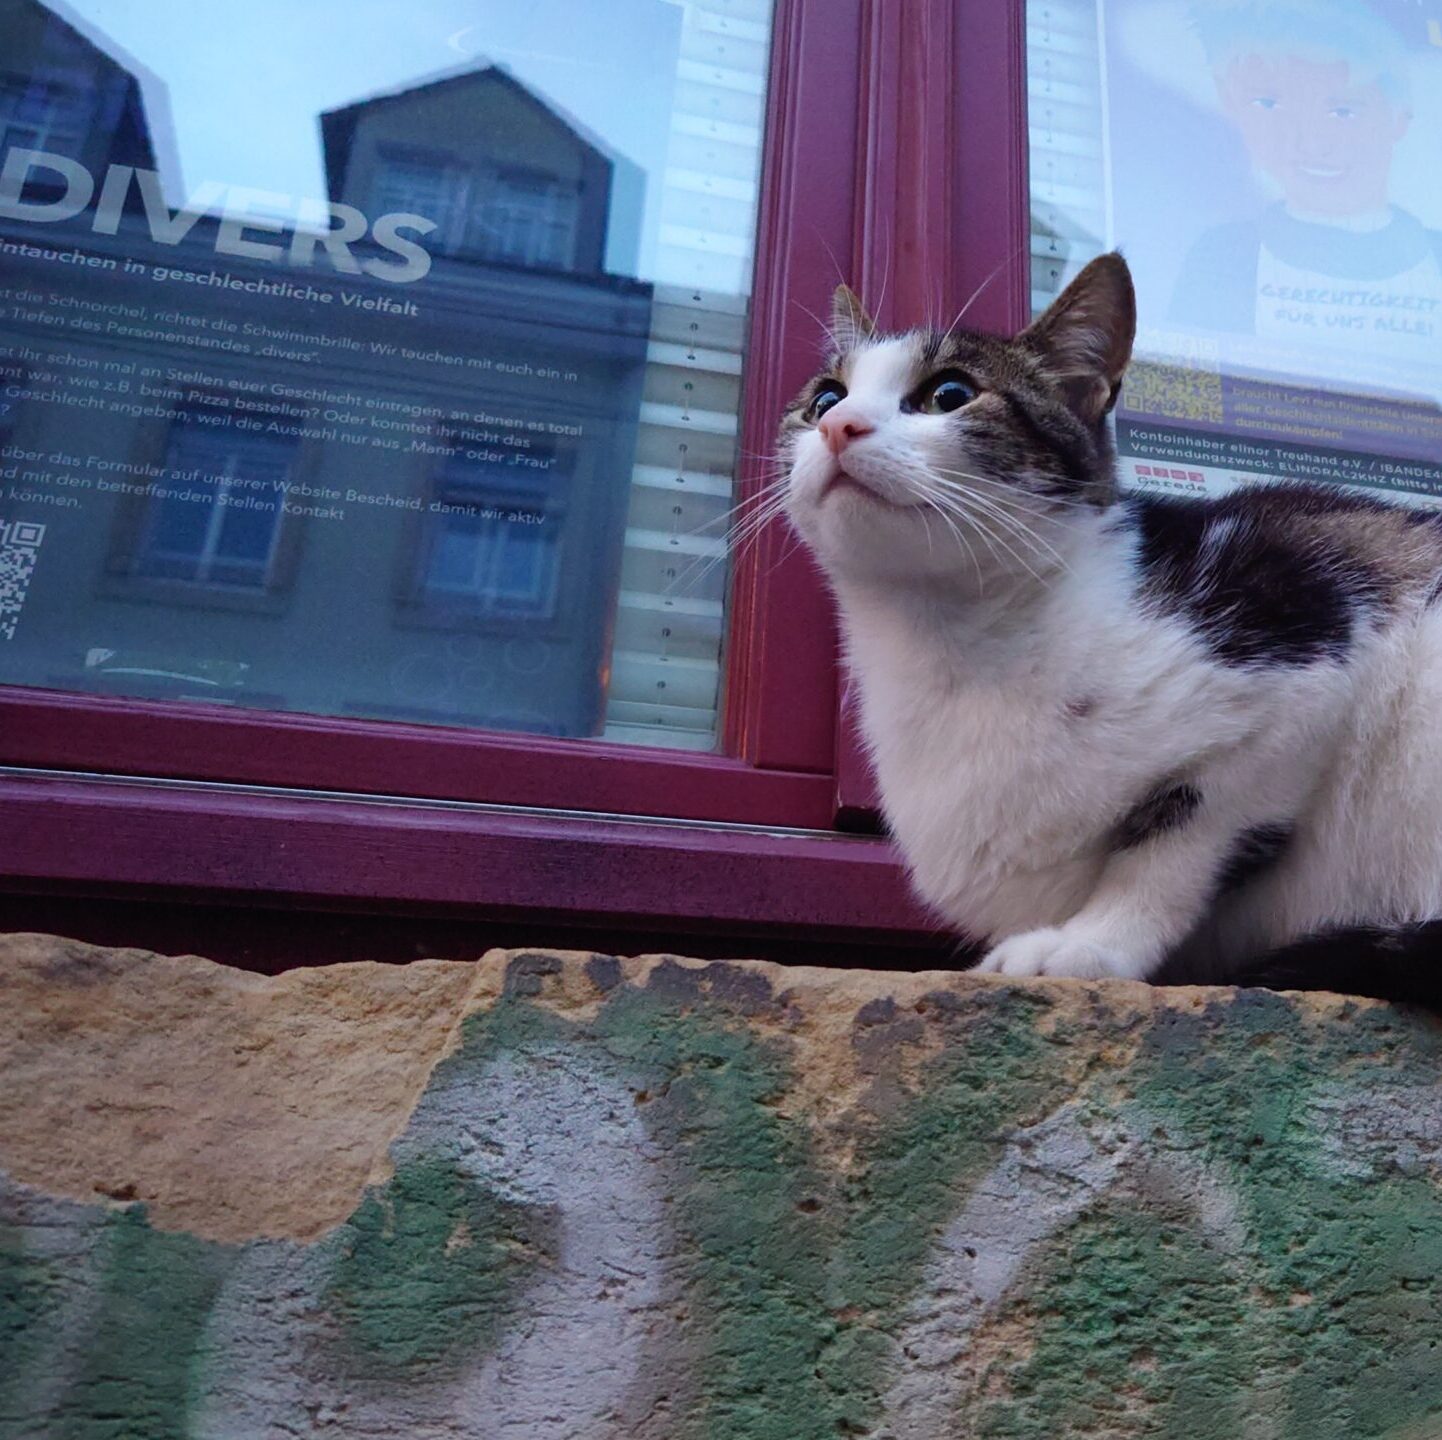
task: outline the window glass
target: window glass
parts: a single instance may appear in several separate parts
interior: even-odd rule
[[[1123,389],[1115,424],[1124,484],[1172,494],[1221,493],[1240,483],[1302,478],[1434,505],[1442,502],[1442,317],[1442,6],[1431,0],[1029,0],[1028,13],[1034,305],[1041,309],[1086,258],[1118,244],[1134,268],[1139,304],[1138,358]]]
[[[468,0],[243,0],[220,6],[158,0],[5,0],[0,6],[0,683],[705,748],[715,745],[743,347],[752,260],[772,0],[532,0],[518,6]]]

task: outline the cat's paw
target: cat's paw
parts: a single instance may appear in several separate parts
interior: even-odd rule
[[[1136,971],[1121,954],[1069,934],[1062,928],[1048,928],[1021,933],[1000,943],[989,952],[975,969],[979,972],[1016,976],[1062,976],[1087,979],[1112,977],[1135,978]]]

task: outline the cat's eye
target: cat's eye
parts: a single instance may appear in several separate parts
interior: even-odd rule
[[[958,410],[976,398],[977,390],[955,371],[945,371],[933,377],[917,391],[911,401],[910,409],[929,414],[946,414]]]
[[[847,393],[845,387],[835,380],[826,380],[821,383],[809,404],[805,413],[808,420],[814,423],[839,401],[845,398]]]

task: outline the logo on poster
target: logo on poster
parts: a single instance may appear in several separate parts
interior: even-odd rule
[[[431,269],[431,256],[423,246],[400,232],[424,236],[437,228],[435,222],[410,212],[391,212],[373,221],[354,206],[204,182],[180,210],[172,210],[164,197],[157,171],[118,164],[107,167],[99,183],[88,169],[68,156],[14,146],[7,153],[0,174],[0,218],[47,225],[76,218],[96,199],[90,225],[94,233],[116,235],[132,186],[140,198],[151,238],[157,244],[179,246],[205,215],[220,215],[213,246],[217,254],[300,267],[315,265],[318,251],[324,251],[333,269],[345,274],[367,274],[396,284],[421,280]],[[57,174],[63,183],[63,193],[42,199],[24,199],[25,187],[36,171],[46,172],[50,190]],[[366,238],[394,258],[357,257],[350,247]],[[292,212],[291,221],[254,213],[255,206]],[[248,237],[247,231],[290,236],[285,244]]]

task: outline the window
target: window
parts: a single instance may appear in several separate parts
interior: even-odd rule
[[[500,171],[481,185],[471,212],[476,251],[484,255],[522,265],[563,268],[574,249],[580,209],[579,190],[543,173],[514,168]]]
[[[536,621],[554,618],[558,605],[564,523],[564,471],[556,471],[560,458],[554,449],[532,453],[532,458],[547,465],[548,479],[528,481],[502,460],[477,460],[465,442],[456,440],[433,486],[417,588],[420,604],[438,613]]]
[[[573,268],[582,200],[576,187],[546,173],[518,168],[468,167],[444,155],[382,159],[372,205],[376,212],[407,211],[424,215],[437,223],[435,248],[444,253],[541,269]]]
[[[133,574],[217,587],[228,586],[263,590],[273,581],[281,524],[281,507],[295,452],[295,444],[268,436],[232,435],[210,429],[205,414],[191,414],[174,423],[165,459],[168,474],[189,476],[186,480],[157,485],[147,503]]]
[[[328,58],[340,6],[305,6],[262,35],[244,4],[200,17],[155,3],[100,8],[85,29],[99,67],[144,66],[148,102],[182,56],[209,70],[172,89],[171,131],[135,141],[158,154],[148,211],[136,179],[109,232],[88,212],[46,227],[46,244],[96,261],[61,268],[7,253],[18,283],[43,291],[51,322],[0,322],[0,342],[71,357],[41,406],[50,486],[89,473],[78,516],[57,508],[16,639],[0,654],[5,762],[582,812],[827,830],[836,818],[837,648],[824,589],[781,525],[734,554],[727,529],[768,478],[776,414],[815,366],[816,322],[838,277],[852,276],[876,293],[903,224],[884,188],[929,125],[880,123],[902,97],[889,64],[927,54],[913,8],[893,30],[852,0],[821,8],[784,0],[548,0],[487,19],[442,73],[412,46],[418,18],[367,43],[382,60],[346,90]],[[85,656],[101,648],[197,676],[224,665],[226,707],[199,710],[116,676],[104,701],[86,695]],[[294,435],[278,531],[228,532],[222,502],[285,428]],[[214,449],[201,464],[168,418],[195,387],[228,396],[225,423],[198,431]],[[959,305],[958,285],[997,254],[964,244],[955,263],[924,256],[920,273],[945,277],[923,304]],[[105,516],[138,505],[127,539],[133,571],[103,586]],[[274,77],[264,125],[216,127],[212,122],[259,75]],[[952,30],[926,70],[927,114],[948,111],[960,36]],[[214,477],[186,521],[151,493],[200,469]],[[784,905],[784,888],[736,875],[738,907]],[[163,242],[151,233],[158,184],[173,219]],[[193,218],[180,214],[180,173],[206,203]],[[268,556],[272,607],[248,612]],[[926,0],[927,26],[951,8]],[[655,83],[634,84],[638,54]]]
[[[217,19],[148,0],[118,12],[107,0],[23,0],[10,40],[7,124],[32,123],[26,143],[60,144],[60,124],[88,124],[45,67],[58,46],[113,102],[9,207],[7,267],[25,302],[0,316],[0,346],[31,350],[49,378],[32,401],[35,446],[45,457],[33,483],[73,502],[54,509],[47,543],[77,580],[65,591],[38,585],[0,666],[1,683],[84,688],[88,635],[192,655],[221,652],[268,681],[231,699],[325,716],[403,718],[716,753],[720,748],[730,572],[725,518],[735,507],[772,13],[769,1],[558,0],[492,13],[456,40],[458,62],[437,74],[425,19],[396,22],[362,52],[336,42],[343,6],[304,6],[277,31],[268,10],[238,3]],[[413,694],[417,679],[453,665],[421,631],[470,623],[484,633],[466,662],[472,693],[514,691],[515,704],[440,707]],[[226,106],[254,107],[255,77],[273,76],[277,101],[256,124],[216,124]],[[517,667],[493,627],[522,621],[544,650]],[[190,409],[155,453],[155,417],[178,402]],[[283,569],[293,604],[246,607],[244,597],[273,596]],[[120,561],[93,541],[118,529],[127,537]],[[187,397],[199,390],[226,401],[198,411]],[[105,162],[123,142],[142,164]],[[284,546],[287,526],[304,530],[304,546]],[[635,84],[638,54],[652,83]]]
[[[91,117],[91,103],[86,93],[67,82],[35,76],[0,74],[0,150],[16,147],[71,154],[81,146]]]

